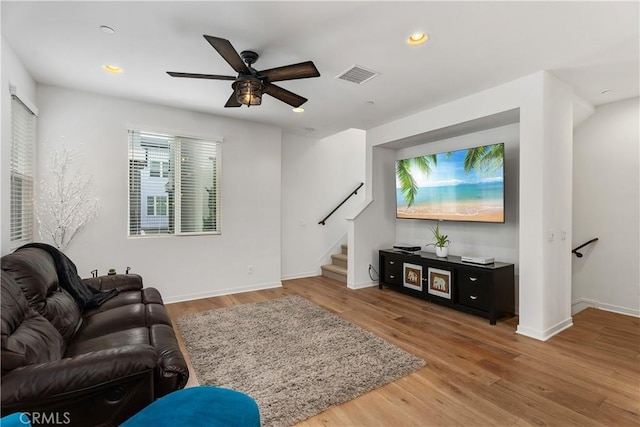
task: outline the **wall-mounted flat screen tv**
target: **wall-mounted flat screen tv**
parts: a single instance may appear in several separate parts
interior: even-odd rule
[[[396,218],[505,223],[504,199],[504,143],[488,145],[400,160],[396,160]]]

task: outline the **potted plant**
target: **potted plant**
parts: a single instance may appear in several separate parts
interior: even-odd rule
[[[116,270],[114,268],[110,268],[108,271],[108,275],[116,275]]]
[[[439,257],[448,257],[448,245],[452,242],[448,239],[448,235],[441,234],[439,227],[439,223],[434,227],[430,228],[433,234],[433,236],[436,242],[426,245],[428,246],[432,245],[435,246],[436,255]]]

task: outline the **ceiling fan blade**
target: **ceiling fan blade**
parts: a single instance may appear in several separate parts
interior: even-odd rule
[[[298,95],[278,86],[268,83],[266,86],[264,92],[290,105],[295,108],[299,107],[307,101],[307,99]]]
[[[258,73],[261,78],[264,78],[271,82],[316,77],[320,76],[319,72],[312,61],[308,61],[300,63],[264,70]]]
[[[235,71],[241,74],[249,74],[249,71],[245,63],[235,49],[228,40],[208,35],[202,35],[211,45],[231,66]]]
[[[242,104],[237,101],[237,99],[235,91],[234,91],[224,106],[225,108],[234,107],[240,107]]]
[[[172,72],[168,71],[167,74],[173,77],[177,77],[196,78],[202,79],[225,80],[234,80],[237,78],[232,76],[216,75],[204,74],[190,73]]]

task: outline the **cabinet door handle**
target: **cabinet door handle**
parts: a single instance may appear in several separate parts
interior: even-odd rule
[[[474,295],[470,295],[470,299],[473,300],[477,300],[478,297]]]
[[[476,277],[469,277],[470,281],[473,282],[477,281],[479,279]]]
[[[396,263],[393,261],[389,261],[390,266],[391,265],[394,265]]]
[[[393,275],[388,276],[392,279],[393,279],[396,277]]]

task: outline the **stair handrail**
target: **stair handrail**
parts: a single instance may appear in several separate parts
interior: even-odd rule
[[[579,258],[583,257],[583,254],[577,251],[580,249],[594,242],[599,240],[599,238],[595,237],[597,238],[594,238],[573,249],[571,252],[574,254]]]
[[[358,191],[364,184],[362,181],[345,199],[341,202],[325,217],[322,220],[317,223],[320,225],[324,225],[326,224],[326,220],[334,213],[350,198],[354,195],[356,195]]]

